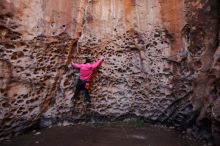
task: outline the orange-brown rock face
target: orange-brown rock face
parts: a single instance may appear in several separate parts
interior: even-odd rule
[[[196,126],[200,129],[207,127],[210,131],[211,125],[204,125],[204,119],[213,120],[208,115],[217,114],[219,108],[216,102],[219,95],[219,51],[217,51],[219,30],[218,0],[204,2],[183,0],[135,0],[55,0],[1,0],[0,5],[0,55],[0,125],[0,136],[3,137],[20,133],[27,128],[32,126],[40,121],[41,126],[51,126],[55,124],[63,124],[77,122],[84,120],[94,121],[99,120],[114,120],[126,118],[133,115],[140,116],[148,120],[175,127],[190,131]],[[90,86],[91,104],[85,113],[83,108],[82,97],[74,106],[71,101],[79,72],[68,64],[72,61],[81,62],[85,61],[85,56],[89,56],[94,61],[98,58],[104,58],[104,62],[95,74]],[[213,102],[215,107],[211,111]],[[218,124],[218,118],[214,118]]]

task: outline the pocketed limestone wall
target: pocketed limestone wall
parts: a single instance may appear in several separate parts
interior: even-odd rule
[[[219,68],[218,38],[219,34],[219,4],[217,0],[212,1],[164,0],[64,0],[1,0],[0,5],[0,86],[0,137],[4,137],[18,134],[40,121],[42,127],[49,127],[55,124],[65,124],[86,121],[98,122],[104,119],[109,121],[126,118],[133,115],[142,117],[147,120],[189,131],[198,137],[204,137],[208,140],[211,132],[216,137],[216,128],[211,129],[218,126]],[[71,101],[79,72],[70,66],[71,59],[82,64],[86,56],[91,58],[94,63],[97,58],[104,58],[103,64],[95,73],[90,85],[91,103],[86,112],[84,109],[82,95],[75,105]]]

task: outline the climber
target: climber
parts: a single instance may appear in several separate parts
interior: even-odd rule
[[[72,66],[73,68],[77,68],[80,69],[80,76],[77,82],[77,83],[74,95],[72,98],[73,102],[75,102],[79,96],[80,92],[80,91],[84,91],[84,104],[89,104],[90,102],[90,96],[88,91],[89,83],[90,80],[92,76],[93,72],[96,68],[100,66],[103,61],[103,59],[100,59],[95,62],[97,63],[91,64],[91,60],[88,58],[87,57],[84,64],[77,64],[72,61]]]

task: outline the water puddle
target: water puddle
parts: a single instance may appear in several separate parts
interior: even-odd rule
[[[191,139],[185,138],[177,132],[163,128],[151,126],[147,125],[142,127],[134,127],[126,125],[74,125],[76,126],[54,127],[49,129],[45,129],[41,131],[33,131],[27,134],[22,135],[12,139],[9,141],[0,142],[0,146],[202,146],[203,144]]]

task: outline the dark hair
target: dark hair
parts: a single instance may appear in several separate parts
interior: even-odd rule
[[[87,57],[85,63],[91,63],[91,60],[88,58]]]

